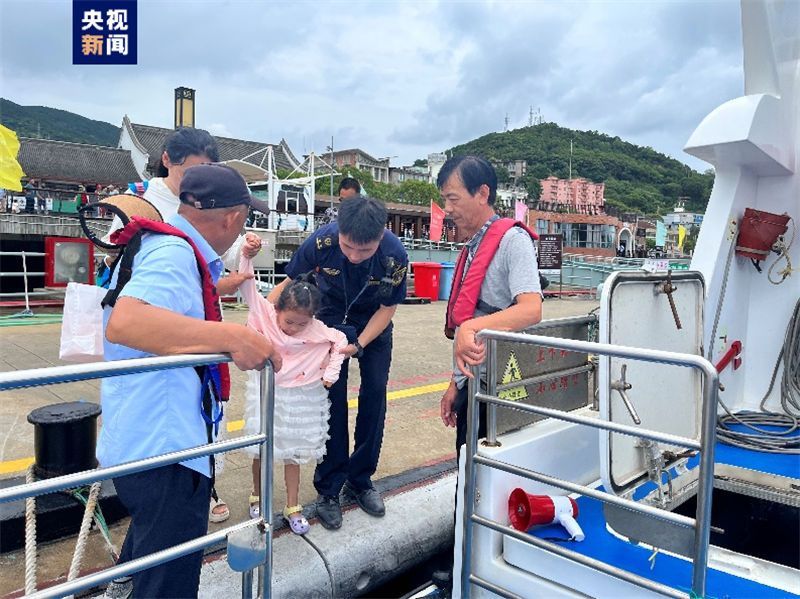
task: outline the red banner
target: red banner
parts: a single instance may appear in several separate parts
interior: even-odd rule
[[[429,232],[429,239],[433,241],[440,241],[442,236],[444,217],[445,219],[445,212],[439,205],[432,201],[431,204],[431,218]]]

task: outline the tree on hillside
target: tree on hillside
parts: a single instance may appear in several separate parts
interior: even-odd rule
[[[541,184],[539,179],[529,172],[518,180],[518,184],[526,190],[528,194],[528,200],[532,202],[538,200],[541,194]]]
[[[508,183],[511,179],[510,173],[506,167],[499,165],[495,167],[495,171],[497,176],[497,181],[499,185],[504,185]]]
[[[398,196],[393,201],[410,204],[428,206],[432,202],[438,202],[440,196],[438,188],[434,185],[425,181],[411,180],[406,180],[396,187]]]
[[[569,177],[570,141],[573,140],[572,177],[584,177],[595,182],[606,182],[606,195],[619,206],[624,206],[649,214],[673,205],[678,196],[688,196],[687,209],[700,212],[705,209],[713,182],[713,172],[698,173],[679,161],[646,147],[638,146],[596,131],[576,131],[560,127],[554,123],[545,123],[532,127],[527,127],[503,133],[492,133],[451,149],[452,154],[471,154],[484,156],[500,163],[510,160],[525,159],[528,165],[527,173],[538,180],[552,175],[562,178]]]

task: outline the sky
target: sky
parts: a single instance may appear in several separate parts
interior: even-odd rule
[[[220,135],[273,143],[285,138],[296,155],[325,152],[332,139],[335,149],[359,147],[375,157],[390,157],[393,165],[406,164],[488,133],[503,131],[507,114],[510,129],[527,126],[531,107],[546,121],[574,129],[595,130],[664,152],[702,171],[710,166],[681,151],[698,122],[718,105],[743,93],[739,2],[735,0],[500,1],[412,1],[138,0],[138,65],[126,66],[74,66],[71,54],[71,0],[0,0],[0,95],[19,104],[51,106],[119,125],[125,113],[136,123],[172,127],[174,87],[184,86],[196,89],[196,125]]]

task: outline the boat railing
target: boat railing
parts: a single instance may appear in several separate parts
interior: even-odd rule
[[[260,534],[266,548],[265,558],[257,567],[259,596],[265,599],[271,597],[272,537],[273,442],[271,433],[274,407],[274,371],[269,363],[261,372],[260,411],[262,415],[259,433],[216,442],[116,465],[36,481],[0,489],[0,503],[22,500],[182,462],[191,459],[258,445],[261,464],[260,511],[261,517],[248,520],[148,555],[31,593],[26,589],[26,596],[44,598],[68,596],[176,559],[226,541],[231,535],[248,531],[252,534]],[[161,370],[208,365],[232,361],[230,356],[222,354],[194,355],[157,357],[55,367],[0,373],[0,391],[96,379]],[[242,572],[242,598],[252,598],[253,569]]]
[[[589,497],[695,531],[692,561],[692,591],[694,596],[705,597],[711,518],[711,504],[713,488],[715,433],[719,383],[717,370],[702,356],[529,334],[485,330],[478,335],[486,342],[486,393],[480,393],[474,378],[469,380],[468,426],[465,462],[461,587],[463,596],[468,597],[470,585],[474,584],[505,597],[517,597],[513,593],[473,573],[471,559],[475,523],[482,526],[652,591],[674,597],[687,597],[685,593],[596,559],[588,557],[559,545],[519,531],[509,526],[474,513],[476,504],[475,467],[479,465],[499,470]],[[694,368],[699,371],[703,379],[703,398],[701,436],[698,440],[634,426],[600,420],[561,410],[503,400],[498,395],[496,355],[498,341],[535,345],[576,352]],[[497,406],[513,409],[594,428],[675,445],[700,452],[696,517],[691,518],[497,460],[479,454],[477,433],[479,424],[478,402],[486,403],[486,446],[497,446]]]

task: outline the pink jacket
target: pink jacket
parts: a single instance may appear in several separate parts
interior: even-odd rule
[[[240,286],[240,290],[249,308],[247,325],[269,338],[282,357],[282,369],[275,374],[275,384],[284,387],[297,387],[321,380],[331,383],[337,382],[345,355],[338,352],[349,344],[343,332],[331,328],[314,318],[302,332],[296,336],[288,336],[278,327],[275,307],[259,293],[253,279],[248,279]],[[252,261],[242,255],[238,272],[253,274]]]

